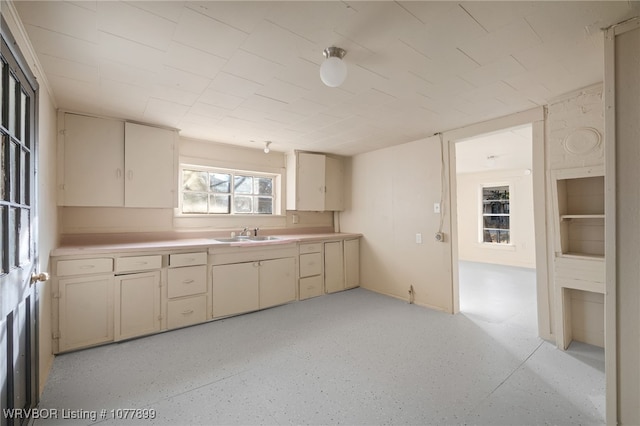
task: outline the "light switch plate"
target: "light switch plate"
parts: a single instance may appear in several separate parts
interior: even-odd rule
[[[422,234],[420,233],[416,233],[415,238],[416,244],[422,244]]]

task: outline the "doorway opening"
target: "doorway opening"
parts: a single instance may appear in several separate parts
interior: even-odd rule
[[[535,237],[533,210],[532,149],[532,124],[527,124],[462,140],[455,142],[458,266],[460,311],[471,318],[494,323],[504,323],[524,329],[531,337],[538,334]]]

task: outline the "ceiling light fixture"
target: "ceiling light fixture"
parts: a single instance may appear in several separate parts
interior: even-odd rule
[[[330,87],[338,87],[344,82],[347,76],[347,68],[346,63],[341,59],[346,55],[346,51],[344,49],[333,46],[324,49],[323,54],[326,59],[321,65],[320,70],[320,78],[324,84]]]
[[[266,143],[265,141],[265,146],[264,150],[263,150],[265,154],[268,154],[270,152],[270,148],[269,148],[271,143],[272,143],[271,141],[267,141]]]

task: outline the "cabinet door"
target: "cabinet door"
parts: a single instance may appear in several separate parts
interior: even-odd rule
[[[156,332],[160,331],[160,271],[153,271],[116,277],[115,300],[115,339],[118,340]]]
[[[282,259],[267,260],[260,262],[259,299],[259,304],[260,308],[265,308],[282,304],[295,300],[296,294],[295,258],[284,258]]]
[[[114,321],[113,274],[63,279],[59,279],[59,351],[61,352],[77,348],[113,341],[114,335]]]
[[[325,271],[325,291],[328,293],[344,290],[345,286],[344,277],[343,250],[343,244],[341,240],[337,242],[327,242],[324,247]]]
[[[325,201],[324,210],[335,211],[339,211],[344,209],[343,190],[343,165],[342,160],[330,157],[326,157],[325,180]]]
[[[124,205],[124,123],[120,121],[96,118],[73,114],[64,114],[63,171],[64,175],[61,205],[70,206],[95,206],[116,207]]]
[[[344,240],[344,253],[345,275],[345,288],[353,288],[360,285],[359,256],[359,239]]]
[[[303,211],[321,211],[325,210],[324,201],[325,183],[325,156],[320,154],[298,153],[296,199],[296,209]]]
[[[175,193],[177,186],[175,175],[176,166],[174,158],[176,134],[174,131],[130,123],[125,124],[125,168],[126,172],[125,203],[126,207],[138,207],[171,208],[175,203]]]
[[[221,317],[246,312],[257,310],[259,309],[259,292],[258,287],[259,265],[258,261],[224,265],[212,266],[212,305],[213,317]]]

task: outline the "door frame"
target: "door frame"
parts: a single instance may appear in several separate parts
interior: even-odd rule
[[[449,173],[448,177],[450,189],[448,193],[449,215],[451,230],[451,298],[452,302],[451,313],[459,313],[459,293],[457,207],[457,188],[455,144],[459,141],[480,135],[528,124],[532,124],[532,168],[535,239],[538,332],[541,337],[547,340],[553,340],[553,294],[549,287],[548,265],[550,255],[547,248],[546,203],[546,182],[544,137],[545,133],[545,121],[546,110],[543,106],[533,109],[443,133],[443,147],[444,153],[447,157]]]
[[[30,155],[29,168],[30,178],[29,187],[30,209],[30,262],[20,274],[19,281],[24,284],[19,304],[23,304],[26,311],[24,315],[25,327],[25,349],[26,355],[24,375],[26,379],[25,385],[26,407],[14,407],[13,394],[15,386],[13,376],[14,372],[9,370],[12,366],[8,359],[6,365],[6,395],[1,395],[7,399],[2,401],[3,408],[33,408],[38,404],[39,389],[39,297],[36,285],[31,281],[32,272],[39,269],[38,230],[38,159],[39,85],[34,75],[23,56],[4,16],[0,14],[0,34],[3,41],[2,46],[13,65],[24,80],[19,81],[22,86],[28,86],[33,93],[29,100],[33,114],[30,118],[28,132],[30,140]],[[14,355],[14,316],[12,311],[6,318],[6,347],[7,358]],[[2,417],[2,421],[9,425],[14,424],[14,419]]]

